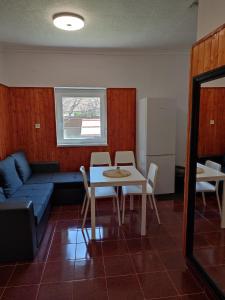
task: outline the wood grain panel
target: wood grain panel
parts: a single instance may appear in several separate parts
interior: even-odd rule
[[[109,151],[113,159],[115,150],[135,150],[135,130],[136,90],[134,89],[107,89],[107,96],[108,133],[108,146],[76,147],[56,147],[55,109],[54,106],[54,92],[52,88],[10,88],[10,99],[13,112],[13,150],[24,149],[26,152],[30,161],[48,161],[56,160],[60,162],[61,170],[65,171],[78,170],[81,165],[89,166],[91,152],[96,151]],[[40,129],[35,129],[34,124],[38,123],[42,124]]]
[[[10,116],[11,115],[9,101],[9,91],[8,87],[1,85],[0,86],[0,159],[4,159],[11,151],[11,147],[12,143],[11,142],[12,132]]]

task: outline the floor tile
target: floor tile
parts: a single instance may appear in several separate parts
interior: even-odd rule
[[[107,284],[108,288],[109,300],[115,300],[113,299],[120,300],[126,300],[124,299],[135,300],[144,299],[143,295],[141,290],[136,276],[134,275],[130,275],[128,276],[123,276],[107,278]]]
[[[2,300],[36,300],[36,297],[38,289],[38,285],[30,285],[32,286],[28,286],[12,287],[6,288],[1,299]]]
[[[121,241],[103,241],[102,243],[103,255],[105,256],[122,255],[128,253],[128,250],[126,242],[123,240],[119,240]]]
[[[210,266],[222,264],[225,264],[225,247],[209,247],[207,248],[195,249],[194,251],[194,255],[203,266]]]
[[[65,244],[76,243],[77,234],[77,230],[73,230],[67,229],[69,230],[64,230],[57,232],[55,232],[53,239],[53,243],[58,243]]]
[[[74,276],[74,269],[75,261],[73,260],[67,260],[63,261],[57,261],[47,262],[45,268],[42,279],[43,284],[44,283],[49,283],[66,281],[73,280]]]
[[[100,228],[101,241],[102,240],[119,240],[124,239],[124,236],[122,230],[118,227],[104,227]]]
[[[209,300],[209,298],[204,294],[191,294],[193,295],[188,295],[182,296],[181,295],[180,300]]]
[[[17,265],[8,284],[8,286],[16,286],[23,285],[28,284],[26,285],[36,284],[40,283],[42,273],[44,265],[43,263],[37,263],[33,264],[29,264]]]
[[[76,245],[76,256],[75,254],[76,260],[84,259],[88,259],[97,257],[101,257],[102,255],[102,247],[101,242],[97,242],[91,241],[93,242],[88,242],[88,244],[84,243],[80,243]]]
[[[56,227],[56,231],[67,230],[76,230],[77,228],[77,221],[75,220],[63,220],[65,221],[61,220],[63,221],[58,221]]]
[[[158,272],[154,273],[144,274],[139,274],[138,276],[140,280],[142,288],[143,288],[145,297],[146,299],[159,298],[168,297],[177,295],[177,292],[174,287],[169,277],[166,272]]]
[[[49,253],[48,260],[73,260],[75,259],[76,245],[76,244],[65,244],[58,243],[60,244],[53,244],[51,248]]]
[[[108,300],[107,296],[106,281],[104,278],[98,278],[94,279],[80,281],[77,281],[73,283],[73,293],[74,299],[91,300]]]
[[[0,268],[0,287],[2,287],[6,286],[7,283],[10,278],[10,277],[13,272],[15,268],[14,266],[3,266],[1,267]]]
[[[206,270],[209,275],[221,289],[225,289],[225,265],[220,265],[222,266],[217,266],[207,267]]]
[[[177,245],[176,241],[171,237],[173,236],[165,235],[164,236],[152,237],[149,238],[151,244],[155,250],[172,250],[177,249]]]
[[[105,275],[104,270],[103,259],[101,258],[93,258],[95,259],[79,260],[75,261],[75,266],[74,279],[77,280],[86,279],[90,279],[100,277],[104,277]]]
[[[131,259],[129,255],[123,255],[119,256],[109,256],[104,258],[104,261],[106,276],[125,275],[134,273],[134,268]]]
[[[130,253],[136,253],[146,251],[151,251],[153,250],[153,246],[149,238],[138,238],[136,239],[130,239],[126,240],[127,245]]]
[[[172,250],[174,251],[159,251],[159,255],[163,263],[168,270],[184,269],[188,269],[187,268],[184,257],[182,251],[176,250]]]
[[[145,251],[147,252],[133,254],[132,257],[136,273],[141,273],[152,272],[161,271],[165,270],[165,268],[161,261],[159,257],[155,252],[151,251]]]
[[[186,294],[197,293],[202,291],[201,287],[200,286],[195,279],[191,274],[189,270],[172,270],[168,272],[177,289],[181,295]]]
[[[70,283],[66,282],[67,283],[42,284],[39,291],[37,300],[73,300],[73,285],[70,281]]]

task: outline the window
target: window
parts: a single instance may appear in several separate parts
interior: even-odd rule
[[[55,88],[55,100],[56,122],[57,146],[70,146],[107,145],[107,112],[105,94],[105,89],[81,88]]]

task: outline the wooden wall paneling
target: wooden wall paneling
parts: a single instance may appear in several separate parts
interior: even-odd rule
[[[78,147],[56,147],[55,105],[54,104],[54,90],[51,88],[10,88],[10,97],[14,113],[13,126],[13,147],[14,151],[21,149],[25,150],[30,161],[42,161],[55,160],[60,162],[61,170],[67,171],[78,170],[81,164],[89,166],[91,152],[96,151],[110,151],[113,159],[115,150],[135,150],[136,113],[136,89],[107,89],[107,96],[108,124],[108,146]],[[35,123],[40,123],[40,129],[35,128]]]
[[[212,40],[213,39],[208,39],[205,41],[204,50],[205,51],[203,65],[204,72],[208,71],[209,69],[210,71],[211,56]]]
[[[198,149],[198,153],[199,157],[209,156],[224,155],[225,151],[225,146],[224,148],[225,140],[224,136],[225,128],[225,114],[224,116],[225,108],[225,88],[201,88],[200,109],[199,132]],[[214,120],[215,124],[210,126],[210,120]]]
[[[9,99],[9,88],[3,85],[0,85],[0,159],[4,159],[6,155],[7,155],[11,152],[12,146],[12,142],[11,138],[12,136],[12,132],[10,116],[10,108],[11,110]]]
[[[215,69],[218,65],[218,55],[219,39],[219,35],[220,34],[216,33],[210,38],[208,39],[212,41],[211,51],[210,60],[210,70]]]
[[[218,65],[221,66],[225,64],[225,28],[223,29],[219,32],[219,37],[218,54]]]
[[[194,76],[198,74],[198,69],[199,53],[199,47],[197,46],[192,49],[192,53],[191,66],[192,64],[191,76],[192,78],[192,74]]]
[[[202,73],[204,72],[204,68],[205,54],[205,41],[203,42],[199,45],[198,46],[199,49],[198,54],[198,73]]]

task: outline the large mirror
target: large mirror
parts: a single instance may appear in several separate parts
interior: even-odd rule
[[[188,231],[188,256],[194,263],[205,279],[215,292],[217,299],[225,299],[225,182],[225,80],[225,68],[221,68],[194,78],[193,83],[193,92],[190,159],[189,206]]]

